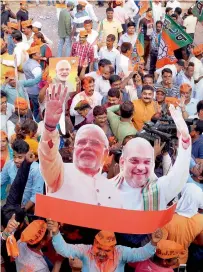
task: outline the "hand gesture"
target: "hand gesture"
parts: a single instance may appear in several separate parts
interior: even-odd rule
[[[176,125],[177,131],[178,131],[180,135],[181,134],[183,139],[186,140],[188,140],[190,137],[189,133],[188,128],[184,120],[181,112],[176,109],[175,108],[173,105],[170,105],[169,109],[171,116],[173,119]]]
[[[57,85],[53,85],[51,88],[51,95],[49,94],[49,90],[47,90],[46,97],[46,105],[45,110],[46,108],[45,117],[45,125],[47,129],[51,131],[55,130],[56,127],[59,122],[61,115],[63,111],[63,104],[65,100],[67,93],[67,86],[62,92],[62,88],[61,84]],[[56,90],[57,88],[57,92]]]
[[[50,219],[47,219],[47,227],[50,232],[54,235],[56,235],[59,231],[59,226],[58,222],[54,221]]]
[[[159,241],[163,238],[163,233],[161,229],[157,229],[152,235],[152,238],[151,243],[156,246]]]
[[[11,218],[8,222],[7,226],[5,230],[6,232],[11,233],[18,228],[18,227],[20,223],[18,223],[15,219],[15,214],[13,214]]]
[[[34,154],[34,152],[33,154],[30,150],[26,155],[25,157],[26,161],[30,163],[34,162],[36,158]]]

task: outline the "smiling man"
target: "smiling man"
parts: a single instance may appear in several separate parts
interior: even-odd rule
[[[148,141],[142,138],[137,138],[131,139],[125,146],[120,161],[120,165],[121,173],[113,179],[116,181],[116,186],[119,190],[122,198],[123,208],[135,210],[159,210],[166,209],[168,203],[180,193],[188,178],[191,153],[191,141],[187,126],[182,116],[182,114],[171,105],[170,110],[171,115],[176,125],[179,136],[179,145],[177,158],[173,166],[167,175],[157,178],[154,173],[154,167],[155,163],[154,158],[154,149]]]
[[[154,100],[153,102],[154,93],[154,89],[152,86],[146,85],[142,88],[141,98],[133,101],[135,112],[134,110],[133,120],[135,127],[137,130],[141,130],[145,122],[146,122],[150,121],[152,116],[156,113],[156,106]]]
[[[73,163],[64,164],[58,149],[59,135],[56,127],[60,119],[63,108],[63,103],[67,93],[67,88],[61,93],[60,87],[59,87],[56,95],[54,95],[53,88],[51,97],[47,98],[45,121],[45,127],[39,147],[39,155],[41,171],[47,185],[47,194],[50,196],[67,200],[92,204],[100,206],[100,205],[112,207],[121,207],[118,191],[105,177],[100,174],[106,157],[108,153],[108,140],[103,130],[97,125],[90,124],[82,126],[77,132],[74,145],[73,159]]]

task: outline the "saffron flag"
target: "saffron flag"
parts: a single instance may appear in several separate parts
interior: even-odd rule
[[[139,13],[141,17],[148,9],[148,8],[152,8],[152,1],[150,0],[148,1],[140,1],[138,5],[140,6],[140,8]]]
[[[173,64],[177,62],[177,60],[174,55],[174,50],[189,45],[187,44],[192,44],[193,40],[190,35],[185,32],[182,27],[177,24],[172,18],[167,15],[166,14],[165,19],[163,26],[161,39],[158,52],[158,56],[156,66],[158,68],[160,68],[168,64]]]
[[[136,46],[136,48],[137,56],[142,57],[144,54],[144,31],[143,26],[140,30],[140,31],[137,38],[135,46]]]
[[[192,12],[194,16],[196,16],[198,19],[198,21],[203,22],[203,1],[197,1],[194,7],[193,8]]]

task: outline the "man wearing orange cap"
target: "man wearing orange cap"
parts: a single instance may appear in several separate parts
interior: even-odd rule
[[[148,271],[159,272],[174,272],[173,268],[179,266],[179,256],[184,253],[184,247],[181,245],[173,241],[167,240],[161,240],[157,245],[156,253],[155,254],[152,258],[147,260],[143,262],[136,263],[130,265],[136,268],[136,272]]]
[[[33,119],[32,113],[30,109],[28,107],[28,103],[26,99],[20,97],[16,99],[14,104],[15,110],[16,111],[12,114],[7,123],[8,136],[9,140],[14,133],[15,135],[15,127],[17,123],[22,123],[27,119]]]
[[[196,109],[197,107],[198,100],[194,98],[192,98],[192,89],[191,85],[187,83],[184,83],[180,85],[180,94],[183,99],[184,97],[184,104],[180,105],[180,107],[182,111],[183,115],[186,111],[187,115],[183,117],[185,118],[185,119],[192,115],[195,115],[197,111]]]
[[[36,220],[34,221],[28,225],[22,233],[19,241],[18,242],[19,255],[15,260],[17,271],[23,271],[27,272],[32,271],[39,271],[48,272],[50,271],[42,253],[41,248],[45,246],[49,240],[50,239],[48,234],[47,225],[45,221],[41,220]]]
[[[77,42],[73,43],[71,52],[71,56],[76,57],[76,56],[79,57],[79,62],[78,73],[79,75],[81,71],[85,61],[87,60],[90,73],[92,71],[93,71],[94,54],[94,50],[92,45],[87,42],[88,33],[84,30],[81,30],[79,34],[79,42]]]
[[[194,76],[195,83],[197,83],[200,77],[203,73],[203,63],[201,61],[203,54],[203,50],[202,46],[195,46],[193,50],[193,54],[194,56],[190,58],[190,62],[193,62],[194,64],[194,73],[193,78]]]
[[[14,51],[15,45],[14,43],[11,35],[14,30],[18,30],[18,24],[14,22],[8,22],[7,25],[8,28],[7,29],[8,36],[7,37],[7,44],[8,52],[11,56],[12,55]]]
[[[34,34],[32,30],[32,20],[28,20],[21,22],[23,37],[23,42],[27,43],[29,46],[30,47],[33,42],[33,38]]]
[[[129,262],[134,262],[146,260],[152,256],[155,252],[156,247],[157,243],[161,240],[162,236],[162,232],[159,230],[152,234],[152,241],[143,247],[139,248],[131,248],[123,246],[117,246],[116,238],[114,233],[109,231],[100,231],[95,237],[93,245],[72,245],[65,242],[60,232],[58,223],[48,219],[47,222],[48,229],[52,232],[53,235],[52,242],[56,252],[64,257],[68,257],[77,258],[81,259],[83,263],[83,271],[100,272],[111,272],[115,271],[119,272],[123,272],[125,264]]]

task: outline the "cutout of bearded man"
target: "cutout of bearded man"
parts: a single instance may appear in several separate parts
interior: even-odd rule
[[[63,104],[67,94],[67,88],[62,90],[62,86],[60,84],[57,88],[54,85],[50,96],[48,91],[47,94],[46,101],[45,126],[39,146],[39,151],[40,169],[47,186],[47,195],[58,198],[73,201],[102,206],[121,208],[121,203],[119,193],[117,189],[108,179],[101,174],[105,158],[108,154],[108,149],[109,145],[108,140],[104,132],[99,126],[91,124],[85,125],[80,128],[77,133],[75,139],[73,155],[73,163],[63,163],[62,158],[58,150],[59,146],[59,134],[56,127],[61,117],[63,110]]]
[[[156,177],[154,173],[154,149],[148,141],[142,138],[136,138],[132,139],[124,146],[122,155],[120,159],[120,166],[121,172],[112,180],[116,181],[116,187],[119,189],[122,200],[123,209],[140,210],[161,210],[166,209],[168,203],[176,197],[181,191],[188,179],[191,154],[191,140],[187,126],[180,112],[172,105],[170,105],[170,113],[176,125],[179,139],[178,155],[174,164],[168,174],[159,178]]]

